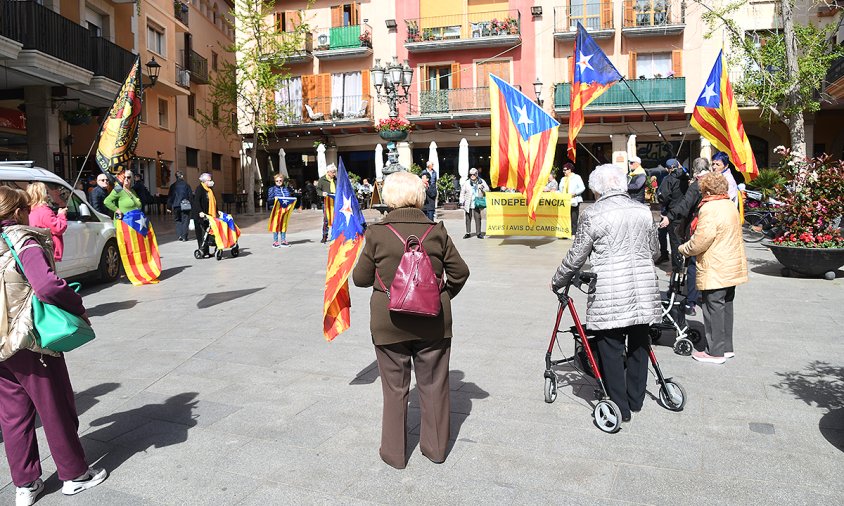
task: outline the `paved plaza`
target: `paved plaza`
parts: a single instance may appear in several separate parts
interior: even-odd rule
[[[368,328],[369,289],[352,288],[352,328],[327,344],[320,330],[327,246],[319,243],[320,212],[307,210],[292,216],[289,249],[272,249],[264,221],[242,217],[241,257],[194,260],[195,242],[177,242],[168,218],[157,222],[163,269],[160,284],[135,288],[124,279],[113,285],[87,285],[83,294],[98,337],[93,343],[66,355],[80,413],[80,432],[89,459],[112,473],[103,485],[74,497],[63,497],[41,428],[39,433],[47,491],[37,505],[510,504],[843,504],[844,496],[844,280],[783,278],[770,252],[760,245],[747,245],[751,281],[736,290],[735,358],[722,366],[700,364],[661,345],[655,349],[663,370],[686,388],[689,403],[681,413],[668,412],[655,401],[656,383],[650,379],[645,407],[618,434],[604,434],[591,423],[593,386],[560,367],[563,382],[555,404],[543,400],[544,355],[558,302],[548,289],[549,279],[572,241],[546,238],[463,238],[462,213],[446,212],[445,223],[472,272],[469,281],[453,304],[454,330],[451,365],[453,447],[446,462],[437,466],[421,455],[418,447],[419,403],[413,391],[408,423],[414,428],[407,470],[394,470],[379,459],[381,388]],[[0,504],[12,504],[14,493],[5,459],[0,459]],[[585,315],[585,295],[574,295],[579,310]],[[563,336],[562,351],[573,350],[570,338]]]

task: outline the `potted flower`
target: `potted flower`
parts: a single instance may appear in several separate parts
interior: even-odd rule
[[[825,155],[810,160],[796,156],[782,146],[778,146],[774,152],[783,156],[781,171],[786,183],[781,188],[776,197],[782,204],[778,213],[777,236],[766,244],[772,251],[779,262],[785,266],[782,274],[787,275],[793,272],[809,276],[823,276],[827,279],[835,279],[835,270],[844,265],[844,238],[841,233],[841,220],[844,215],[844,164]]]
[[[519,27],[518,20],[514,18],[509,17],[505,20],[507,24],[507,29],[509,33],[515,35],[519,33]]]
[[[372,46],[371,32],[367,31],[363,31],[359,37],[359,39],[361,47],[366,47],[371,48]]]
[[[399,118],[387,118],[379,121],[375,126],[376,129],[382,139],[395,142],[404,140],[412,128],[411,124],[406,120]]]
[[[90,109],[81,106],[73,110],[64,111],[62,115],[64,119],[69,125],[76,126],[90,123],[92,115]]]

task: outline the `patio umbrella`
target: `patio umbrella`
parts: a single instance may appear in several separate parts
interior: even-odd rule
[[[433,169],[439,177],[439,164],[437,150],[437,146],[435,141],[431,141],[429,148],[429,152],[428,161],[433,163]]]
[[[380,143],[375,146],[375,168],[376,180],[383,180],[383,170],[384,166],[383,151],[382,145]]]
[[[460,177],[460,181],[461,185],[468,177],[469,169],[469,165],[468,142],[464,137],[459,143],[458,164],[458,172]]]
[[[279,151],[279,170],[286,180],[289,178],[289,175],[286,163],[286,155],[285,151],[282,147]]]
[[[318,175],[321,177],[325,175],[327,171],[327,165],[325,153],[326,149],[324,144],[320,143],[317,148],[317,163]]]

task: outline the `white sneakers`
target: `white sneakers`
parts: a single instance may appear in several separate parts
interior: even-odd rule
[[[30,506],[34,504],[38,497],[44,490],[44,482],[40,478],[32,482],[29,486],[19,487],[16,488],[16,506]]]
[[[92,488],[100,484],[109,476],[105,469],[97,468],[89,468],[87,472],[81,476],[73,480],[65,481],[62,488],[62,493],[65,495],[74,495],[85,490]]]

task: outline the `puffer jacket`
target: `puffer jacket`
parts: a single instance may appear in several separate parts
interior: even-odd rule
[[[738,210],[730,199],[707,201],[700,207],[697,226],[689,241],[681,245],[677,250],[685,256],[696,256],[697,268],[696,287],[700,290],[714,290],[734,286],[748,281],[747,263]]]
[[[461,189],[459,197],[459,206],[467,213],[468,213],[475,208],[475,197],[484,197],[486,193],[490,191],[488,184],[484,180],[479,177],[474,184],[470,178],[464,181],[461,185]]]
[[[660,320],[661,314],[660,296],[654,259],[659,252],[657,232],[649,207],[632,200],[626,191],[610,191],[600,197],[595,204],[581,212],[578,228],[571,248],[552,278],[552,286],[556,291],[565,286],[589,258],[592,266],[591,270],[597,274],[595,289],[588,297],[588,307],[586,315],[586,327],[592,330],[605,330],[641,324],[650,325]]]

